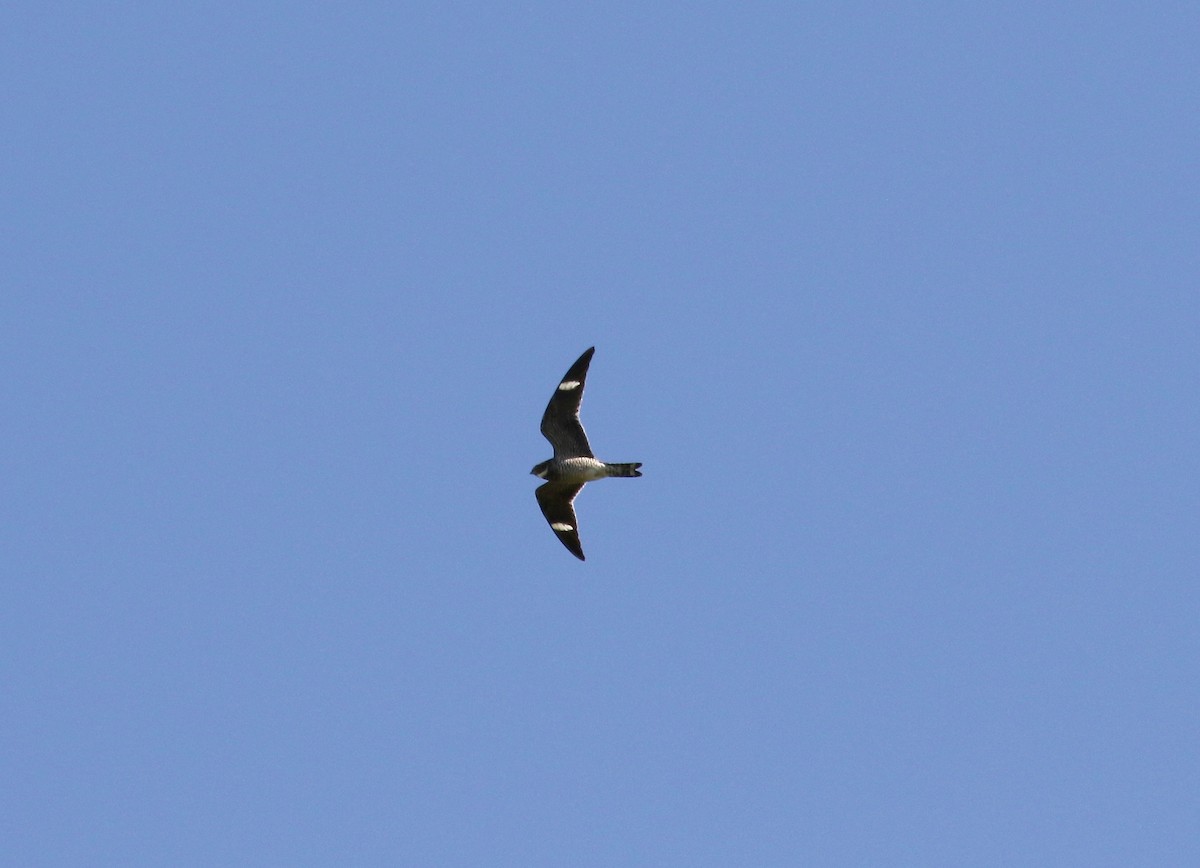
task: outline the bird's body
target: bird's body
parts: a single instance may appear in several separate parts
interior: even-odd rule
[[[547,406],[541,425],[541,431],[554,448],[554,457],[535,466],[530,473],[547,481],[535,491],[538,503],[551,528],[567,548],[580,560],[584,559],[573,505],[573,501],[585,483],[608,477],[640,477],[640,463],[609,464],[595,458],[579,418],[579,413],[587,371],[595,347],[584,352],[563,378]]]
[[[533,474],[549,481],[563,483],[584,483],[612,476],[640,476],[636,469],[641,464],[607,464],[595,458],[583,457],[574,457],[562,459],[552,459],[538,466],[542,471],[534,470]]]

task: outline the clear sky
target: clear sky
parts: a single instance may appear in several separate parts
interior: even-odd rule
[[[52,3],[16,1],[0,11],[0,365],[0,863],[7,865],[822,866],[1198,866],[1200,853],[1200,9],[1195,3]],[[586,347],[596,345],[582,416],[600,458],[644,462],[644,478],[592,484],[577,500],[586,564],[559,545],[536,507],[531,467],[551,454],[537,423],[557,380]]]

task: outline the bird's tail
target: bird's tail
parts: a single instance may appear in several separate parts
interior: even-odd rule
[[[641,461],[636,463],[627,463],[607,464],[606,468],[609,476],[618,477],[641,477],[642,473],[638,470],[642,465]]]

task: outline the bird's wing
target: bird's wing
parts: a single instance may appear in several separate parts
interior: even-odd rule
[[[542,512],[557,537],[571,553],[581,560],[585,560],[579,535],[573,501],[584,484],[548,482],[537,488],[535,494]]]
[[[585,351],[562,378],[547,406],[541,422],[541,431],[554,448],[554,458],[575,457],[594,457],[579,417],[587,372],[595,347]]]

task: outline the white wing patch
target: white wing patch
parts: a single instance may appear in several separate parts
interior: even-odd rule
[[[563,381],[557,388],[561,391],[569,391],[578,388],[580,385],[580,381]]]
[[[555,522],[550,524],[552,529],[558,532],[568,532],[575,529],[572,525],[560,522]]]

